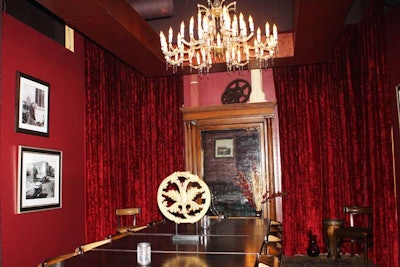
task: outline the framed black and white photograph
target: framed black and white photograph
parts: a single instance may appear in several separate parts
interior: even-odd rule
[[[233,138],[229,138],[225,139],[216,139],[215,142],[215,158],[222,158],[233,157],[233,148],[234,150],[233,143]]]
[[[49,83],[40,80],[17,71],[16,101],[16,132],[25,133],[43,136],[49,136],[49,91],[50,87]]]
[[[53,150],[29,147],[19,146],[18,157],[19,157],[18,172],[18,213],[37,211],[50,209],[61,208],[61,196],[62,152],[57,150]]]

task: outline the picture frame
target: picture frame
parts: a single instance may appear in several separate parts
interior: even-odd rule
[[[52,209],[61,208],[62,168],[62,151],[30,147],[22,146],[18,146],[18,202],[18,208],[17,213],[21,213],[38,211]]]
[[[232,158],[234,154],[233,149],[234,151],[234,139],[232,138],[226,138],[222,139],[216,139],[215,142],[215,158]]]
[[[16,132],[36,135],[48,137],[49,135],[49,98],[50,84],[41,80],[28,75],[21,72],[17,72],[16,101]]]

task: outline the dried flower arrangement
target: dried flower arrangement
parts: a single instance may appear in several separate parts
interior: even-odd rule
[[[279,192],[270,193],[269,191],[263,192],[263,182],[260,174],[255,165],[254,164],[251,170],[248,175],[247,175],[237,169],[238,179],[233,183],[238,186],[252,208],[253,207],[256,211],[262,211],[262,205],[271,199],[275,198],[280,197],[287,193]]]

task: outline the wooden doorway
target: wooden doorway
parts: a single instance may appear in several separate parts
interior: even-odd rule
[[[258,200],[246,190],[246,186],[254,187],[254,177],[258,176],[258,184],[261,194],[267,192],[275,192],[273,136],[272,122],[274,118],[275,103],[265,102],[267,103],[255,103],[235,104],[216,106],[182,108],[185,131],[185,145],[186,169],[197,175],[207,182],[215,198],[216,207],[229,216],[254,216],[258,206]],[[275,200],[273,199],[260,206],[264,216],[272,219],[276,219],[276,209]]]

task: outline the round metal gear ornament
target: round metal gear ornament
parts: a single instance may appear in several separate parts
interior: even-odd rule
[[[175,172],[163,180],[158,188],[157,199],[158,206],[163,215],[168,219],[178,224],[183,223],[194,223],[200,220],[207,212],[210,206],[211,200],[211,194],[209,188],[205,182],[197,176],[188,172]]]
[[[250,96],[251,92],[251,85],[246,80],[242,79],[236,79],[228,84],[224,92],[221,97],[221,100],[222,104],[244,103],[246,103],[248,100]]]

